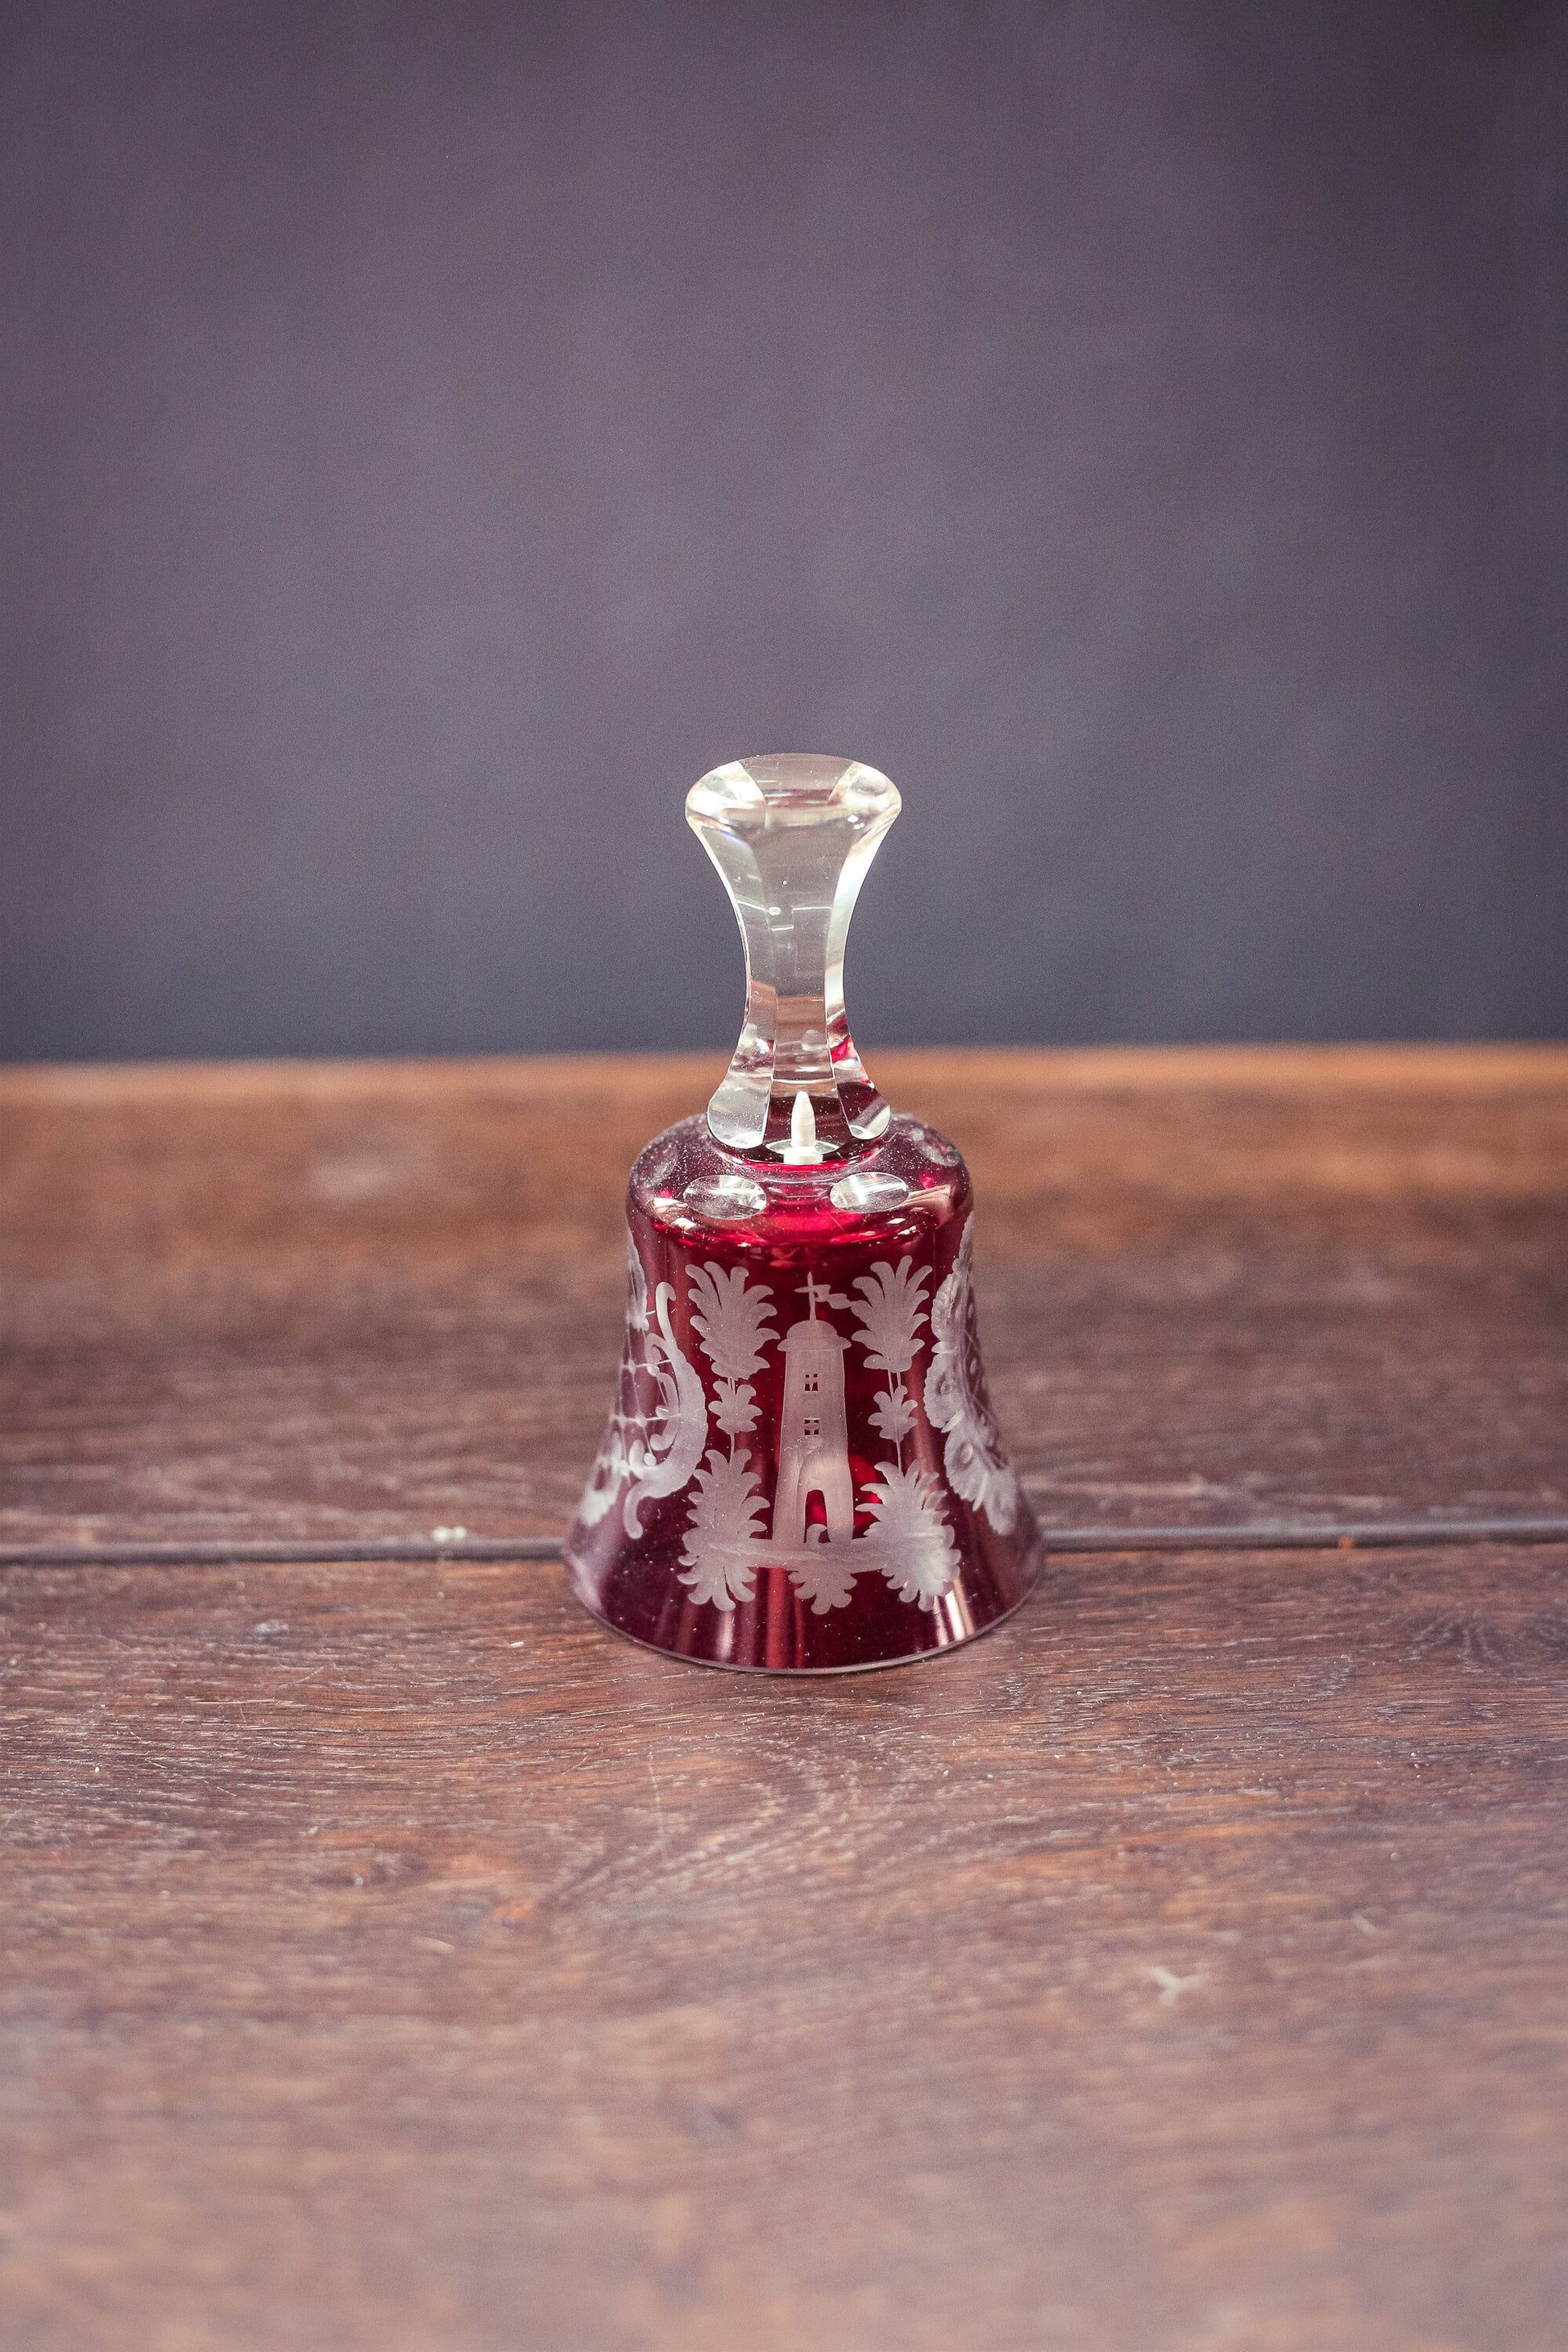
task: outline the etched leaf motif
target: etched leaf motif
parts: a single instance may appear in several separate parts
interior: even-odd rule
[[[697,1487],[679,1577],[699,1602],[710,1602],[724,1611],[752,1597],[756,1567],[744,1559],[744,1548],[759,1540],[764,1507],[755,1475],[746,1460],[710,1449],[696,1475]]]
[[[951,1588],[960,1567],[959,1554],[929,1473],[919,1465],[883,1465],[865,1492],[875,1523],[874,1532],[882,1544],[896,1548],[896,1558],[877,1562],[901,1599],[929,1609]]]
[[[774,1313],[771,1295],[763,1284],[749,1284],[743,1267],[727,1270],[710,1260],[705,1266],[690,1268],[688,1277],[692,1319],[715,1375],[726,1381],[744,1381],[764,1367],[764,1351],[774,1337],[766,1328]]]
[[[910,1259],[900,1259],[896,1266],[881,1261],[858,1278],[853,1287],[864,1295],[862,1300],[851,1301],[851,1311],[861,1325],[860,1344],[867,1349],[868,1366],[897,1378],[910,1369],[919,1349],[919,1332],[927,1317],[922,1294],[930,1277],[928,1269],[917,1269]]]
[[[622,1516],[626,1533],[635,1538],[642,1534],[641,1511],[648,1501],[679,1492],[688,1485],[699,1464],[708,1434],[707,1406],[701,1379],[680,1349],[670,1318],[676,1294],[671,1283],[659,1283],[653,1304],[657,1326],[641,1338],[628,1331],[628,1350],[643,1353],[658,1401],[645,1425],[647,1437],[627,1433],[627,1459],[634,1481],[624,1500]]]
[[[740,1383],[721,1380],[713,1409],[713,1418],[721,1431],[731,1438],[749,1433],[755,1428],[758,1417],[754,1389],[750,1382]]]
[[[857,1567],[850,1544],[822,1542],[806,1543],[788,1562],[788,1572],[796,1591],[812,1603],[813,1613],[823,1614],[849,1601]]]
[[[869,1411],[869,1420],[881,1436],[897,1449],[914,1426],[916,1415],[913,1401],[902,1387],[899,1386],[879,1396]]]

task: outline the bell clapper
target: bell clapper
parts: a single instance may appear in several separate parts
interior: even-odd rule
[[[802,1089],[795,1094],[792,1111],[790,1139],[787,1144],[777,1146],[785,1165],[801,1166],[821,1164],[826,1155],[817,1137],[814,1109],[808,1094]]]

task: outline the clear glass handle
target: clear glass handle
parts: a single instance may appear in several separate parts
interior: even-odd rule
[[[746,1015],[728,1073],[709,1104],[708,1124],[716,1139],[730,1149],[799,1164],[843,1159],[883,1134],[891,1114],[864,1069],[850,1035],[843,1003],[843,959],[848,925],[863,880],[883,836],[900,812],[900,797],[889,778],[856,761],[797,754],[757,757],[714,769],[690,790],[686,814],[727,886],[742,932],[747,968]]]

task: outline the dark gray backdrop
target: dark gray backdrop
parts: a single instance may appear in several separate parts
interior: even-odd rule
[[[0,92],[4,247],[0,1051],[12,1055],[649,1045],[728,1041],[739,1005],[739,950],[718,886],[679,818],[685,786],[713,761],[756,749],[842,750],[888,768],[907,803],[857,922],[850,1000],[863,1035],[911,1040],[1560,1034],[1568,1024],[1568,789],[1563,781],[1568,21],[1561,6],[1017,0],[718,0],[5,4]]]

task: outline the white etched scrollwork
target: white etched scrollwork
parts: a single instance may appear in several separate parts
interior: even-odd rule
[[[1005,1456],[999,1432],[984,1400],[979,1345],[973,1296],[973,1219],[966,1223],[954,1266],[937,1292],[932,1309],[933,1360],[925,1383],[924,1406],[931,1423],[946,1434],[943,1465],[954,1491],[985,1516],[1000,1535],[1011,1533],[1022,1501],[1020,1485]]]
[[[688,1486],[701,1458],[708,1433],[707,1406],[700,1377],[682,1352],[670,1324],[669,1312],[675,1295],[672,1284],[660,1283],[654,1300],[654,1316],[658,1331],[649,1330],[647,1340],[648,1364],[659,1396],[645,1440],[636,1439],[628,1448],[628,1464],[633,1482],[623,1507],[623,1519],[628,1536],[641,1535],[640,1511],[647,1501],[679,1492]]]
[[[675,1292],[668,1282],[658,1285],[650,1322],[646,1279],[637,1248],[628,1242],[628,1292],[626,1343],[616,1406],[580,1507],[580,1517],[591,1527],[606,1516],[624,1485],[623,1523],[629,1537],[641,1535],[641,1508],[651,1499],[679,1492],[689,1485],[701,1459],[708,1434],[707,1407],[700,1377],[682,1350],[669,1320]]]

